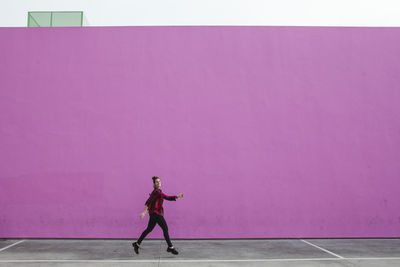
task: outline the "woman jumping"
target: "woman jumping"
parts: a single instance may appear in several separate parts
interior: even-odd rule
[[[168,232],[168,227],[166,222],[163,216],[163,209],[162,205],[164,199],[171,201],[174,201],[178,198],[182,198],[184,194],[182,193],[176,196],[168,196],[163,193],[160,188],[161,186],[161,181],[159,177],[156,176],[152,177],[154,189],[145,203],[145,208],[144,212],[140,214],[140,218],[143,218],[148,210],[150,218],[148,224],[147,229],[145,229],[138,240],[131,244],[134,248],[135,253],[138,254],[140,245],[143,240],[154,228],[157,222],[163,231],[164,237],[168,245],[167,252],[170,252],[176,255],[178,252],[173,246],[170,240]]]

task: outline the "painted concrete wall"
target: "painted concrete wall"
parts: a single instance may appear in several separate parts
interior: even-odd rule
[[[165,194],[185,193],[185,197],[175,202],[165,202],[165,214],[172,238],[268,238],[291,237],[398,237],[400,232],[400,63],[400,30],[395,28],[254,27],[98,27],[48,29],[0,28],[0,205],[0,237],[137,238],[147,225],[147,217],[140,221],[139,216],[152,189],[151,176],[161,176]],[[148,238],[162,238],[162,231],[157,227]]]
[[[43,0],[1,0],[0,5],[0,27],[27,27],[27,12],[32,11],[84,11],[89,26],[128,26],[151,25],[251,25],[304,26],[400,26],[400,2],[396,0],[268,0],[155,0],[148,1],[136,0],[71,0],[65,1]]]

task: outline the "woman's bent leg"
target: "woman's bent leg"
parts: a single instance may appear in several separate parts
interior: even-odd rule
[[[156,224],[156,217],[152,214],[151,213],[147,228],[144,230],[137,242],[137,244],[139,244],[140,245],[142,241],[147,235],[149,233],[153,230]]]

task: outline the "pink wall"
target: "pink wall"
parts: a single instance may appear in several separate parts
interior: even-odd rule
[[[0,237],[135,238],[145,229],[148,219],[139,220],[146,198],[152,189],[151,178],[155,174],[163,179],[163,191],[167,194],[185,193],[185,197],[175,202],[165,202],[165,214],[172,238],[262,238],[299,237],[400,237],[400,28],[304,27],[160,27],[26,28],[0,28]],[[162,238],[162,231],[158,227],[147,237]]]

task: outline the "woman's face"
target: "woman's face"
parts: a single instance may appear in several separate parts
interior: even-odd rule
[[[156,179],[154,183],[154,188],[159,189],[161,186],[161,180],[160,179]]]

